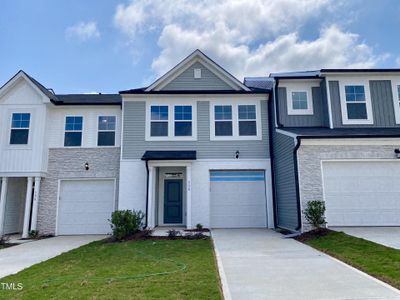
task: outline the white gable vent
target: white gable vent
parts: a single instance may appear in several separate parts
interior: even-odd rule
[[[195,68],[194,71],[194,78],[196,79],[200,79],[201,77],[201,69],[199,68]]]

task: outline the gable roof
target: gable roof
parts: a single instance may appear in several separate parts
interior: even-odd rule
[[[2,86],[0,88],[0,96],[5,93],[21,78],[25,79],[32,87],[34,89],[41,94],[51,101],[55,101],[57,100],[56,96],[36,80],[30,76],[25,72],[23,70],[19,70],[17,73]]]
[[[158,91],[174,79],[196,61],[199,61],[213,72],[222,80],[230,86],[231,86],[233,90],[241,91],[249,91],[251,90],[247,87],[231,74],[198,49],[193,52],[174,67],[166,73],[145,89],[146,92],[154,91]]]
[[[64,94],[66,95],[58,94],[56,95],[52,90],[47,88],[35,79],[22,70],[20,70],[9,80],[0,88],[0,96],[13,86],[13,85],[19,78],[23,78],[36,90],[43,95],[49,99],[49,101],[56,105],[122,105],[122,100],[120,94]]]

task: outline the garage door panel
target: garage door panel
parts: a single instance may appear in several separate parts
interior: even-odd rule
[[[211,227],[216,228],[233,228],[266,227],[266,209],[265,186],[265,177],[263,171],[212,171],[210,174],[210,217]]]
[[[400,226],[400,163],[392,161],[372,161],[342,162],[323,162],[323,169],[324,192],[326,205],[326,214],[328,225],[333,226]]]
[[[61,182],[58,219],[58,234],[62,235],[77,234],[105,234],[110,232],[110,228],[108,220],[111,218],[111,214],[114,209],[114,180],[85,180],[81,181],[69,180]]]

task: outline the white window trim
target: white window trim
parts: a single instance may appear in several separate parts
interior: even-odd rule
[[[288,88],[287,89],[287,109],[288,115],[314,115],[313,108],[312,87],[302,87],[300,88],[290,87]],[[307,109],[293,109],[293,104],[292,93],[294,92],[304,92],[306,93],[307,101]]]
[[[154,101],[146,103],[146,108],[145,141],[197,141],[197,102],[181,100],[176,101],[167,102],[161,101]],[[192,136],[175,136],[175,113],[174,115],[175,106],[192,106]],[[166,120],[163,122],[168,122],[168,136],[155,137],[151,136],[151,106],[168,106],[168,121]]]
[[[342,119],[342,125],[354,125],[373,124],[373,116],[372,105],[369,86],[369,81],[362,80],[358,81],[341,80],[340,82],[339,80],[340,99]],[[345,86],[350,86],[355,85],[361,86],[360,85],[364,86],[364,89],[366,102],[367,120],[358,120],[348,119],[347,110],[347,105],[345,91]]]
[[[19,110],[9,110],[8,113],[9,118],[8,127],[7,147],[10,149],[15,149],[13,150],[22,149],[31,149],[32,145],[31,146],[32,135],[33,133],[32,128],[33,114],[32,110],[26,109],[28,110],[21,109]],[[28,135],[28,143],[26,144],[10,144],[12,126],[12,118],[13,114],[17,114],[19,113],[29,113],[30,117],[29,128],[23,128],[29,130]]]
[[[83,115],[64,115],[64,122],[63,127],[64,125],[63,138],[63,142],[62,147],[65,148],[81,148],[83,147],[84,139],[85,119]],[[81,145],[79,146],[65,146],[65,133],[68,132],[80,132],[76,130],[70,131],[72,130],[65,130],[66,121],[67,117],[82,117],[82,129],[80,130],[81,134]]]
[[[117,123],[118,122],[117,119],[118,119],[116,115],[110,114],[98,114],[97,117],[97,122],[96,141],[96,147],[101,148],[105,147],[106,148],[116,147],[117,145]],[[103,145],[101,146],[98,145],[98,140],[99,132],[115,132],[114,145],[108,146]],[[99,130],[99,118],[102,117],[114,117],[115,119],[115,129],[113,130]],[[65,135],[64,133],[64,137],[65,139]]]
[[[396,124],[400,124],[400,99],[398,93],[398,86],[400,86],[400,80],[393,80],[392,78],[391,82],[392,86],[393,102],[394,108],[395,120]]]
[[[212,101],[210,104],[210,141],[219,141],[248,140],[262,140],[262,133],[261,108],[260,101],[242,100],[238,100],[236,101]],[[257,135],[253,136],[239,136],[239,126],[238,109],[239,105],[256,105],[256,123]],[[228,105],[232,106],[232,136],[215,136],[215,107],[220,105],[226,106]]]

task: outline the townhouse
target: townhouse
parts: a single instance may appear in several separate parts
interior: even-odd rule
[[[0,234],[21,233],[25,238],[32,229],[44,234],[66,235],[75,234],[103,234],[111,231],[108,220],[115,209],[134,209],[146,212],[146,226],[182,226],[192,228],[199,224],[210,228],[278,227],[296,231],[309,229],[302,212],[308,200],[322,200],[326,201],[328,226],[400,226],[400,170],[399,166],[400,108],[399,102],[400,70],[393,69],[369,70],[327,69],[315,71],[272,74],[268,77],[246,78],[243,83],[197,49],[168,72],[147,87],[121,91],[117,94],[80,94],[58,95],[21,70],[0,89]]]

